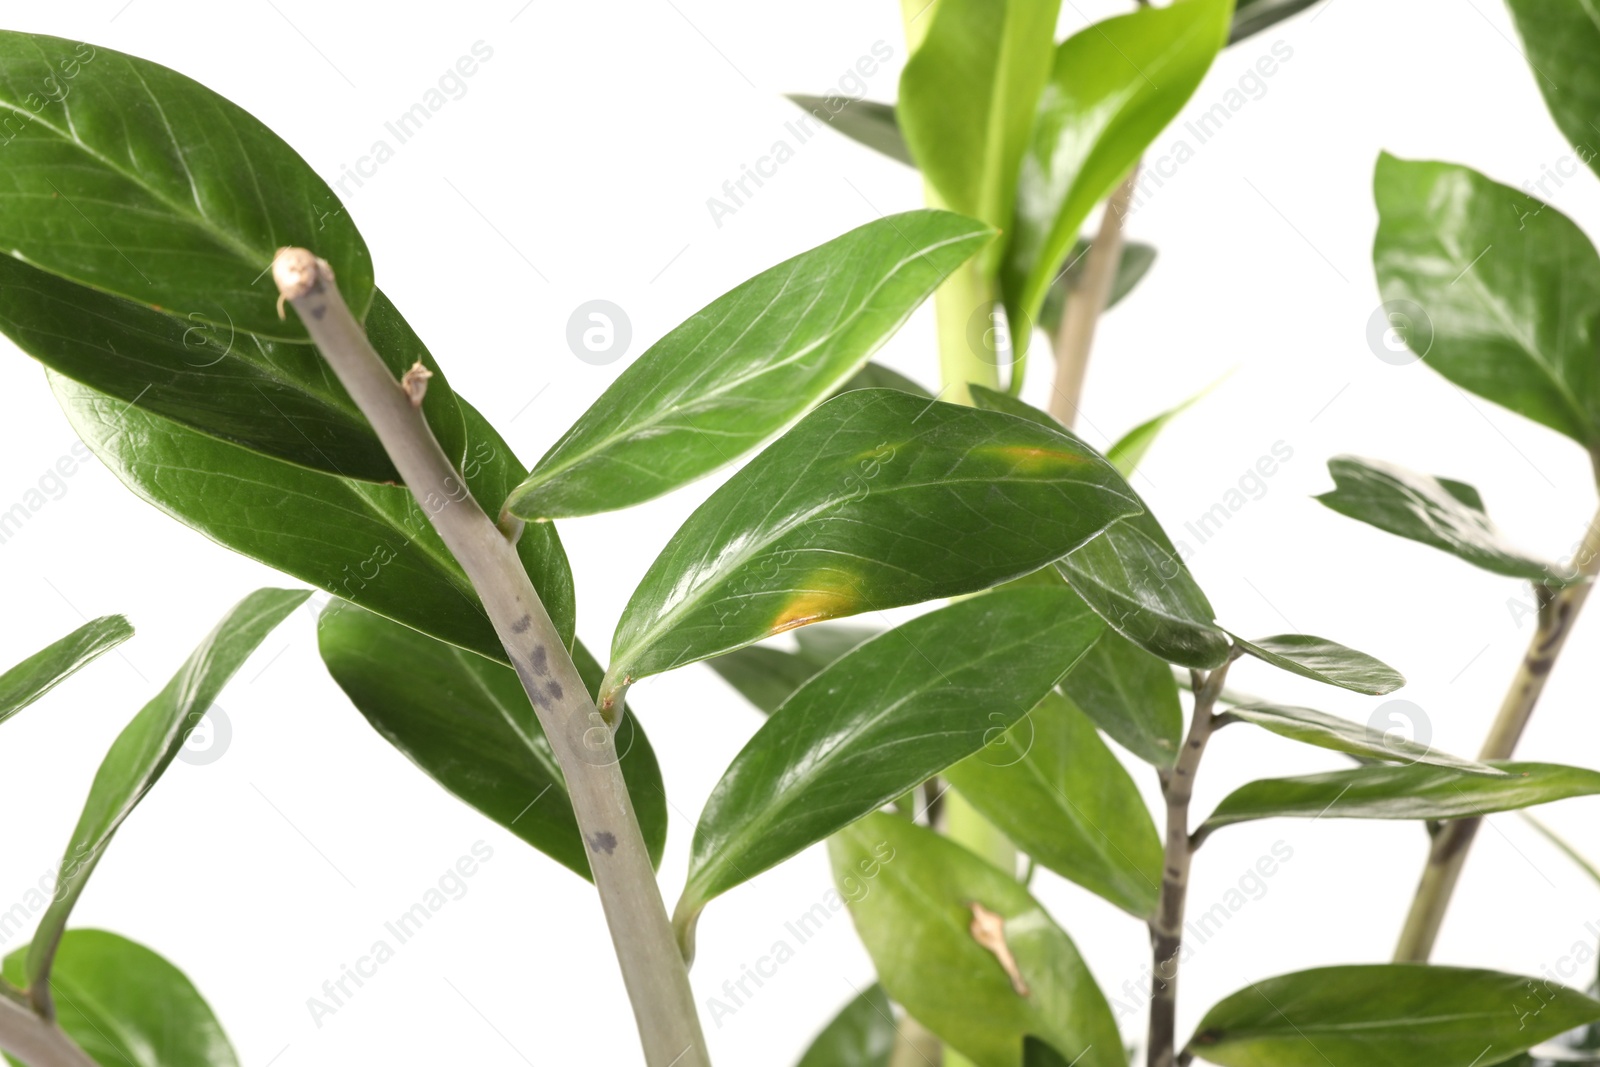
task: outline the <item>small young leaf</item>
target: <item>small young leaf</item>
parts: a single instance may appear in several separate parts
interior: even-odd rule
[[[1133,754],[1159,768],[1169,768],[1175,763],[1182,740],[1183,714],[1177,684],[1167,662],[1147,652],[1114,632],[1107,632],[1061,682],[1061,689],[1099,728]]]
[[[778,708],[729,766],[707,802],[694,837],[688,881],[674,917],[682,941],[691,944],[694,921],[707,902],[898,797],[953,764],[978,751],[1037,704],[1102,632],[1102,622],[1065,588],[1016,588],[960,600],[871,639],[820,671]]]
[[[1204,835],[1220,827],[1249,820],[1278,817],[1383,819],[1388,820],[1442,820],[1472,817],[1600,793],[1600,772],[1564,765],[1491,761],[1487,764],[1506,773],[1497,775],[1420,763],[1404,766],[1370,766],[1300,777],[1258,780],[1239,788],[1223,800],[1199,832]]]
[[[630,681],[716,655],[804,624],[981,590],[1034,571],[1139,507],[1118,475],[1092,451],[1056,432],[1004,414],[930,401],[887,390],[857,390],[837,397],[813,412],[718,489],[676,533],[635,590],[616,628],[604,703]]]
[[[1383,695],[1402,687],[1406,681],[1400,673],[1373,657],[1324,638],[1301,634],[1291,634],[1262,638],[1253,642],[1230,634],[1237,645],[1245,652],[1285,671],[1320,682],[1368,695]]]
[[[265,125],[220,95],[165,66],[110,50],[48,36],[0,31],[0,105],[6,112],[6,181],[0,192],[0,243],[10,255],[73,282],[158,308],[176,317],[271,338],[305,340],[299,318],[277,316],[277,290],[267,270],[278,247],[312,247],[333,265],[341,291],[358,318],[364,316],[373,294],[372,265],[366,245],[330,189],[307,163]]]
[[[1315,497],[1329,508],[1390,533],[1442,550],[1492,573],[1550,584],[1563,583],[1558,565],[1527,554],[1515,546],[1489,518],[1475,489],[1460,483],[1419,474],[1393,464],[1351,456],[1339,456],[1327,461],[1336,489]]]
[[[1600,19],[1591,5],[1559,0],[1507,0],[1509,8],[1540,91],[1559,129],[1574,149],[1577,158],[1600,173],[1595,146],[1594,117],[1600,113],[1600,71],[1596,70],[1593,57],[1600,52]]]
[[[1458,386],[1564,434],[1590,449],[1600,447],[1600,365],[1593,356],[1600,339],[1600,254],[1573,221],[1549,205],[1465,167],[1445,163],[1406,161],[1384,153],[1376,166],[1375,187],[1380,220],[1373,256],[1382,295],[1393,322],[1403,323],[1405,343],[1433,369]]]
[[[72,929],[61,938],[51,980],[57,994],[57,1024],[93,1061],[106,1067],[239,1067],[239,1060],[219,1021],[194,985],[176,966],[150,949],[111,932],[91,929]],[[17,985],[26,982],[28,946],[10,953],[4,960],[4,978]],[[21,1061],[7,1054],[11,1067],[27,1067]]]
[[[1203,398],[1215,387],[1213,383],[1177,405],[1134,427],[1110,446],[1105,453],[1107,459],[1126,477],[1131,477],[1134,471],[1143,460],[1159,435],[1167,425]]]
[[[504,663],[505,653],[466,576],[435,533],[424,511],[407,488],[343,479],[262,455],[208,436],[52,373],[51,384],[75,431],[113,473],[140,497],[223,545],[435,637]],[[575,611],[571,572],[552,523],[527,526],[518,542],[518,554],[564,639],[572,639]],[[469,425],[463,476],[478,499],[497,499],[521,474],[520,462],[477,412],[462,402],[459,409]],[[435,500],[428,507],[447,507],[449,500]]]
[[[787,94],[788,99],[818,122],[829,125],[846,136],[892,159],[912,167],[916,165],[899,127],[894,105],[862,99],[854,99],[835,93],[825,97],[796,94]],[[806,120],[799,120],[797,124],[804,128]]]
[[[1229,717],[1254,724],[1273,733],[1308,744],[1361,757],[1393,762],[1424,763],[1473,773],[1494,775],[1504,773],[1491,766],[1438,751],[1424,744],[1377,730],[1374,726],[1360,724],[1309,708],[1280,705],[1257,704],[1234,707],[1227,712]]]
[[[579,875],[589,879],[590,866],[559,764],[514,670],[337,599],[322,611],[318,631],[319,649],[330,674],[373,728],[448,791]],[[630,708],[615,737],[622,769],[652,862],[659,863],[667,831],[666,800],[655,755],[637,720],[637,709]],[[574,660],[592,693],[604,672],[580,643],[574,645]]]
[[[229,611],[166,686],[133,719],[117,738],[100,766],[66,852],[52,902],[41,919],[26,961],[30,987],[49,982],[51,963],[68,918],[89,877],[119,827],[165,771],[232,676],[273,629],[307,598],[308,590],[261,589],[251,594]]]
[[[915,161],[945,205],[1002,229],[1010,227],[1018,173],[1042,89],[1049,75],[1054,34],[1062,0],[943,0],[930,12],[926,35],[906,64],[899,86],[898,121]],[[998,261],[998,247],[986,253],[985,262]]]
[[[1199,1024],[1189,1048],[1201,1058],[1224,1067],[1327,1067],[1329,1063],[1382,1067],[1499,1063],[1563,1031],[1600,1018],[1600,1002],[1546,980],[1474,969],[1399,963],[1326,967],[1284,975],[1252,984],[1213,1006]]]
[[[790,423],[845,382],[947,276],[993,238],[992,231],[974,220],[942,211],[917,211],[877,220],[765,271],[723,295],[664,337],[625,370],[534,467],[505,503],[512,513],[531,520],[593,514],[650,500],[726,465]]]
[[[1052,693],[1000,737],[992,736],[983,750],[945,771],[944,776],[972,806],[1037,863],[1107,899],[1140,919],[1148,918],[1156,908],[1162,876],[1163,845],[1139,791],[1124,767],[1100,738],[1093,722],[1060,693]]]
[[[847,1004],[814,1040],[796,1067],[889,1067],[897,1032],[897,1027],[889,1000],[881,986],[875,984]]]
[[[832,837],[828,845],[836,882],[888,995],[962,1055],[982,1067],[1002,1067],[1020,1060],[1025,1035],[1040,1036],[1076,1067],[1126,1067],[1127,1061],[1112,1012],[1071,939],[1009,873],[1002,871],[940,835],[893,815],[873,814]],[[974,936],[974,925],[981,920],[985,944]]]
[[[97,618],[24,660],[0,675],[0,723],[43,696],[61,682],[105,652],[115,648],[133,635],[133,629],[125,617],[118,615]]]
[[[1001,276],[1007,312],[1012,323],[1035,323],[1049,286],[1068,256],[1090,211],[1122,181],[1144,151],[1193,94],[1226,38],[1233,0],[1180,0],[1165,7],[1149,7],[1092,24],[1058,46],[1018,177],[1015,223]],[[1028,330],[1014,330],[1013,343],[1025,350]]]

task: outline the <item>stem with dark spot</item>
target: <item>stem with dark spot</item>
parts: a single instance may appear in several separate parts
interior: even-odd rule
[[[448,500],[446,507],[423,506],[436,530],[472,582],[527,693],[564,776],[633,1009],[649,1067],[707,1067],[709,1062],[684,962],[677,948],[653,869],[620,768],[611,730],[599,715],[563,641],[529,579],[513,545],[477,503],[439,445],[411,393],[393,377],[340,297],[328,265],[303,249],[283,249],[273,264],[275,280],[347,391],[373,427],[403,480],[420,502]],[[591,1015],[595,1026],[612,1025],[603,1006]]]
[[[1194,779],[1208,740],[1219,722],[1214,710],[1233,656],[1227,662],[1209,673],[1193,672],[1194,709],[1189,732],[1174,767],[1160,774],[1167,815],[1163,878],[1156,912],[1149,923],[1153,961],[1151,1008],[1148,1038],[1148,1067],[1176,1067],[1176,994],[1190,865],[1196,845],[1189,831],[1189,807],[1192,797]]]
[[[1575,584],[1558,587],[1536,584],[1534,588],[1539,601],[1538,624],[1478,757],[1481,761],[1510,759],[1534,711],[1549,676],[1600,571],[1600,512],[1591,522],[1572,562],[1579,580]],[[1394,955],[1397,962],[1426,962],[1429,958],[1472,843],[1482,822],[1480,817],[1444,822],[1433,836],[1428,859]]]

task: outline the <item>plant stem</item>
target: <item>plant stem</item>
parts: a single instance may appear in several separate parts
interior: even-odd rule
[[[1151,1007],[1148,1037],[1148,1067],[1176,1067],[1176,1002],[1177,984],[1190,864],[1196,846],[1189,831],[1189,811],[1195,775],[1218,719],[1214,711],[1231,659],[1209,673],[1193,672],[1194,707],[1190,730],[1174,767],[1160,775],[1167,816],[1163,877],[1156,913],[1149,923],[1153,957]]]
[[[999,390],[1000,379],[992,316],[997,296],[993,279],[986,277],[977,261],[969,261],[953,271],[936,292],[934,299],[936,311],[941,377],[944,388],[940,399],[959,404],[970,404],[969,382]]]
[[[1533,713],[1545,685],[1600,570],[1600,511],[1591,521],[1573,561],[1579,580],[1574,584],[1558,587],[1534,585],[1540,604],[1538,624],[1479,754],[1479,760],[1510,759]],[[1444,823],[1433,838],[1427,863],[1394,954],[1396,962],[1426,962],[1430,957],[1460,874],[1482,818],[1465,818]]]
[[[1049,413],[1069,428],[1075,423],[1098,321],[1109,299],[1120,263],[1123,246],[1123,224],[1135,192],[1138,164],[1108,200],[1095,238],[1087,255],[1084,269],[1078,284],[1069,291],[1059,326],[1051,338],[1056,364],[1056,373],[1049,404]]]
[[[397,383],[340,297],[329,265],[302,249],[283,249],[273,263],[274,278],[284,298],[291,302],[334,372],[371,424],[400,474],[473,584],[527,693],[563,773],[629,995],[649,1067],[705,1067],[709,1062],[685,966],[674,940],[664,904],[620,768],[611,731],[600,716],[566,648],[511,544],[470,494],[419,410],[420,392]]]
[[[58,1026],[37,1014],[15,993],[8,988],[0,991],[0,1049],[32,1067],[98,1067]]]

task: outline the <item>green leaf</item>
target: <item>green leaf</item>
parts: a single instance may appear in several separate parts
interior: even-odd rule
[[[1012,876],[935,833],[896,816],[874,814],[829,839],[835,880],[888,995],[978,1067],[1016,1067],[1026,1034],[1042,1037],[1077,1067],[1127,1067],[1113,1014],[1071,939]],[[1027,995],[1020,995],[997,955],[972,936],[975,904],[1003,919],[1003,936]]]
[[[1318,0],[1238,0],[1227,44],[1232,45],[1259,33],[1312,6]]]
[[[102,654],[118,646],[133,635],[134,630],[125,617],[116,614],[95,619],[22,661],[0,675],[0,723],[4,721],[43,696],[57,685]]]
[[[796,1067],[889,1067],[897,1032],[891,1005],[881,986],[875,984],[847,1004],[816,1038]]]
[[[267,339],[193,319],[179,318],[63,280],[10,258],[0,257],[0,328],[27,353],[56,372],[206,434],[302,466],[367,481],[392,482],[400,479],[374,432],[314,346]],[[446,452],[458,456],[464,431],[455,396],[429,353],[387,297],[376,291],[366,325],[371,340],[397,378],[417,360],[433,371],[423,409]]]
[[[1101,896],[1139,918],[1147,918],[1155,911],[1162,879],[1163,845],[1138,789],[1119,760],[1101,740],[1093,722],[1067,699],[1055,692],[977,754],[946,770],[943,775],[975,809],[1039,864]]]
[[[425,633],[504,663],[504,651],[464,572],[450,555],[408,488],[347,480],[267,457],[194,431],[52,373],[51,384],[74,429],[102,462],[137,495],[221,544]],[[575,612],[570,569],[552,524],[528,525],[518,543],[518,553],[564,639],[571,640]],[[520,476],[521,464],[478,413],[462,401],[459,411],[469,421],[463,475],[478,499],[499,499]]]
[[[1303,677],[1367,695],[1383,695],[1402,687],[1406,681],[1400,673],[1373,657],[1324,638],[1301,634],[1289,634],[1263,638],[1253,642],[1229,634],[1243,651],[1278,668]]]
[[[1600,772],[1565,765],[1488,761],[1488,765],[1507,773],[1496,775],[1419,763],[1405,766],[1368,766],[1308,776],[1260,780],[1241,787],[1224,799],[1200,830],[1202,836],[1229,824],[1272,817],[1346,818],[1400,820],[1442,820],[1474,817],[1600,792]]]
[[[1062,691],[1108,735],[1138,757],[1161,769],[1174,765],[1182,742],[1183,714],[1177,684],[1167,662],[1147,652],[1112,631],[1103,636],[1061,683]]]
[[[1570,437],[1589,448],[1600,448],[1600,366],[1593,357],[1600,340],[1600,257],[1581,230],[1555,208],[1464,167],[1443,163],[1406,161],[1384,153],[1377,163],[1375,184],[1380,221],[1373,255],[1381,292],[1394,321],[1406,320],[1406,343],[1436,371],[1455,384]]]
[[[1167,425],[1204,397],[1214,388],[1213,383],[1176,406],[1136,426],[1112,444],[1105,454],[1107,459],[1126,477],[1131,477],[1134,471],[1143,460],[1159,435]]]
[[[1215,612],[1157,520],[1148,512],[1117,522],[1056,564],[1067,581],[1118,633],[1137,646],[1167,662],[1200,669],[1213,669],[1226,660],[1229,648],[1227,634],[1214,623]]]
[[[26,961],[29,985],[48,984],[52,959],[69,915],[114,834],[179,753],[188,736],[216,700],[222,689],[270,632],[309,596],[308,590],[259,589],[227,613],[160,693],[144,706],[113,743],[100,766],[64,857],[52,902],[41,919]]]
[[[1059,327],[1068,295],[1079,283],[1086,265],[1086,258],[1091,246],[1091,241],[1080,237],[1067,256],[1065,267],[1055,276],[1048,290],[1039,314],[1039,325],[1052,335]],[[1123,244],[1111,290],[1108,296],[1105,311],[1115,307],[1138,285],[1154,264],[1157,254],[1154,246],[1132,241]]]
[[[1556,123],[1578,158],[1600,173],[1596,158],[1594,122],[1600,113],[1600,74],[1592,60],[1600,49],[1600,15],[1591,4],[1572,0],[1508,0],[1509,7],[1541,93]]]
[[[1074,1067],[1046,1041],[1029,1034],[1024,1040],[1022,1067]]]
[[[73,929],[61,937],[52,978],[59,1026],[88,1056],[103,1067],[239,1067],[239,1061],[219,1021],[190,980],[172,964],[148,948],[113,933],[91,929]],[[4,960],[4,977],[15,984],[25,981],[27,946],[10,953]],[[6,1055],[11,1067],[25,1067],[20,1060]]]
[[[588,859],[559,764],[514,670],[337,599],[322,611],[318,632],[319,648],[330,674],[373,728],[449,792],[579,875],[590,879]],[[618,730],[616,748],[652,862],[659,863],[667,832],[666,800],[656,757],[637,720],[637,709],[631,708]],[[580,643],[574,646],[574,658],[592,693],[604,672]]]
[[[1308,744],[1360,757],[1393,762],[1424,763],[1473,773],[1494,775],[1503,773],[1488,765],[1434,750],[1429,746],[1313,709],[1282,705],[1254,704],[1234,707],[1227,712],[1228,717],[1254,724],[1276,734]]]
[[[1214,611],[1155,517],[1147,509],[1119,520],[1056,564],[1062,576],[1121,635],[1165,661],[1201,668],[1218,667],[1228,653],[1228,637],[1214,622]],[[1014,397],[980,386],[968,385],[974,406],[1027,419],[1092,453],[1092,449],[1050,415]],[[1137,495],[1125,481],[1120,483],[1123,493],[1137,500]]]
[[[928,398],[934,396],[930,391],[918,383],[894,370],[876,362],[868,362],[837,390],[834,395],[858,389],[881,388],[892,389]]]
[[[341,291],[359,319],[373,298],[372,267],[367,247],[330,189],[303,159],[261,122],[206,87],[161,65],[106,49],[47,36],[0,32],[0,109],[8,113],[4,123],[7,182],[0,191],[0,245],[14,257],[73,282],[158,308],[172,315],[274,338],[305,339],[299,319],[277,315],[277,289],[267,270],[278,247],[299,245],[314,249],[335,268]]]
[[[787,425],[847,381],[945,278],[992,238],[992,230],[970,219],[940,211],[916,211],[877,220],[765,271],[723,295],[657,342],[622,374],[543,457],[506,503],[512,512],[529,520],[584,515],[630,506],[664,494],[729,463]]]
[[[1390,463],[1351,456],[1337,456],[1327,462],[1336,490],[1315,497],[1329,508],[1390,533],[1437,548],[1492,573],[1548,584],[1562,584],[1557,565],[1521,551],[1488,517],[1476,490],[1464,484],[1419,474]]]
[[[694,921],[707,902],[880,807],[973,753],[1028,714],[1099,636],[1103,624],[1066,589],[1018,588],[965,599],[917,618],[854,649],[814,676],[777,709],[728,767],[705,805],[694,837],[687,883],[675,916],[682,942],[692,944]]]
[[[815,624],[797,631],[798,649],[792,652],[765,646],[749,646],[709,660],[707,664],[760,711],[770,714],[802,684],[835,659],[877,633],[873,630],[829,624]]]
[[[1600,1017],[1600,1002],[1546,980],[1475,969],[1401,963],[1317,968],[1260,981],[1218,1002],[1203,1018],[1189,1047],[1205,1060],[1228,1067],[1326,1067],[1330,1063],[1360,1064],[1364,1067],[1416,1067],[1423,1064],[1492,1064],[1501,1062],[1562,1031]]]
[[[1015,219],[1001,277],[1008,315],[1012,323],[1036,323],[1048,288],[1068,256],[1090,211],[1123,180],[1141,155],[1193,94],[1225,40],[1233,6],[1232,0],[1179,0],[1166,7],[1150,7],[1095,23],[1063,42],[1057,49],[1018,175]],[[1014,331],[1013,342],[1025,348],[1028,330]]]
[[[692,514],[649,568],[618,622],[604,701],[632,680],[716,655],[808,623],[973,592],[1034,571],[1138,507],[1113,469],[1090,450],[1065,436],[1008,415],[922,399],[887,390],[858,390],[829,400],[737,473]]]
[[[821,122],[830,125],[842,134],[892,159],[912,167],[916,165],[899,127],[894,105],[862,99],[854,99],[834,93],[826,97],[797,94],[786,94],[790,101]]]
[[[922,173],[946,206],[1005,230],[1010,226],[1018,172],[1042,89],[1048,78],[1060,0],[942,0],[933,10],[924,40],[909,59],[901,76],[897,112],[901,130]],[[998,247],[984,257],[991,262],[998,256]]]

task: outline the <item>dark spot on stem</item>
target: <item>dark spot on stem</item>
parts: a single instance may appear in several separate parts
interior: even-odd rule
[[[562,687],[558,681],[552,679],[546,683],[545,689],[551,698],[558,701],[562,699],[564,691]]]
[[[323,319],[327,312],[327,307],[324,303],[310,309],[313,319],[319,320]]]
[[[512,633],[520,635],[527,632],[533,623],[530,615],[525,614],[511,626]]]
[[[542,645],[538,645],[529,656],[529,665],[535,674],[541,676],[547,675],[549,671],[547,649]]]
[[[608,856],[614,852],[617,842],[616,836],[607,831],[600,831],[587,835],[587,839],[592,851],[597,852],[605,852]]]

